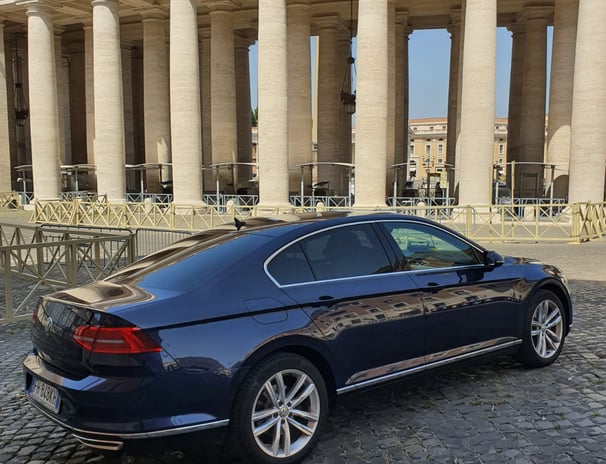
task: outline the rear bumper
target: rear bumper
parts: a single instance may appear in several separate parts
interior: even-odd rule
[[[48,370],[43,361],[34,353],[30,353],[23,361],[25,384],[24,392],[31,405],[52,421],[69,431],[86,446],[100,450],[118,451],[124,448],[126,443],[177,437],[227,426],[229,419],[198,411],[192,412],[183,409],[181,404],[178,411],[171,407],[171,398],[167,395],[161,398],[153,388],[153,382],[149,382],[150,388],[144,381],[120,383],[120,379],[108,379],[90,376],[80,380],[68,379]],[[33,379],[39,380],[57,389],[61,397],[61,406],[56,412],[34,398],[32,392]],[[123,405],[130,397],[134,406],[129,409]],[[139,397],[144,397],[143,402],[137,402]],[[117,399],[116,403],[112,403],[112,399]],[[124,391],[118,391],[122,386]],[[138,406],[143,412],[139,413]]]
[[[174,436],[200,432],[228,426],[229,424],[229,419],[213,421],[205,423],[171,428],[146,432],[126,433],[118,433],[114,434],[110,433],[79,429],[64,422],[52,414],[34,400],[26,393],[29,403],[50,420],[70,431],[75,438],[87,447],[108,451],[119,451],[123,449],[125,442],[169,438]]]

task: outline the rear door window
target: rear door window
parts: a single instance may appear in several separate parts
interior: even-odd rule
[[[389,259],[376,233],[370,224],[358,224],[349,226],[335,228],[314,235],[301,241],[301,247],[307,258],[316,280],[326,280],[368,275],[391,271],[392,269]]]
[[[299,243],[295,243],[284,250],[274,257],[268,265],[267,270],[280,285],[287,285],[314,281],[314,276]]]

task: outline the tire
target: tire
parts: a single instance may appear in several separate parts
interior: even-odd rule
[[[542,367],[552,364],[558,357],[563,347],[566,334],[566,317],[563,305],[557,295],[548,290],[539,290],[530,301],[524,323],[523,343],[517,358],[527,367]]]
[[[230,424],[230,441],[233,449],[246,462],[253,462],[261,464],[289,464],[299,462],[307,456],[317,444],[319,434],[328,412],[328,397],[324,380],[317,368],[305,358],[291,353],[277,353],[265,359],[255,366],[244,380],[235,401]]]

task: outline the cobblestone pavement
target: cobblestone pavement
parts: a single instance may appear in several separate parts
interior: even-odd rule
[[[553,366],[536,370],[525,369],[507,356],[431,374],[360,393],[341,396],[322,434],[319,446],[306,463],[480,463],[606,463],[606,278],[606,241],[579,245],[546,245],[494,244],[489,247],[508,253],[546,258],[562,267],[570,278],[575,306],[575,324],[559,359]],[[101,457],[80,445],[65,432],[41,416],[28,405],[23,396],[20,361],[29,348],[27,323],[16,323],[0,327],[0,464],[81,464],[88,463],[115,464],[121,460]],[[226,464],[233,462],[221,447],[207,447],[199,453],[185,456],[184,463]],[[138,459],[141,464],[163,464],[171,461],[162,457]]]

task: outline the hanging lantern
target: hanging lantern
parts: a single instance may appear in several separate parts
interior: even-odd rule
[[[15,92],[14,91],[15,103],[15,118],[17,126],[23,127],[29,116],[29,110],[26,97],[24,92],[24,88],[22,78],[22,72],[21,67],[22,63],[22,59],[19,55],[18,50],[18,39],[15,37],[13,52],[14,80]]]

